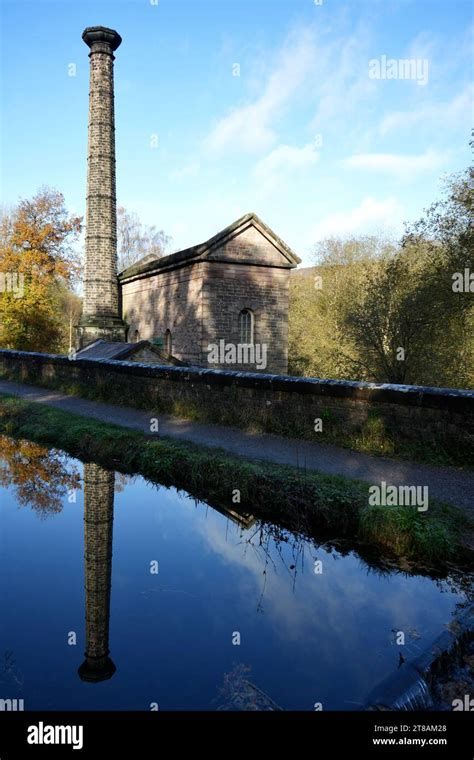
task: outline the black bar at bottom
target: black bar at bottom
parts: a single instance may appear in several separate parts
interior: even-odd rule
[[[0,760],[14,760],[25,757],[96,757],[99,750],[107,750],[107,757],[139,757],[136,752],[145,747],[166,748],[160,742],[169,738],[175,751],[189,743],[196,748],[202,726],[204,744],[200,747],[219,746],[211,740],[222,741],[222,734],[218,729],[213,737],[209,723],[246,724],[242,729],[229,734],[230,747],[234,751],[241,742],[243,751],[248,751],[250,737],[253,733],[251,724],[255,724],[267,750],[276,742],[284,742],[296,750],[306,732],[316,755],[327,756],[327,749],[348,751],[348,757],[360,754],[373,757],[448,758],[472,760],[474,756],[474,715],[470,712],[259,712],[36,712],[0,713]],[[297,722],[296,731],[281,733],[281,724]],[[177,732],[179,723],[190,724],[187,732]]]

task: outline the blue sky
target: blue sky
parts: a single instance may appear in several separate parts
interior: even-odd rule
[[[85,214],[88,76],[88,50],[80,38],[84,27],[98,24],[114,28],[124,37],[115,62],[118,203],[173,236],[173,250],[201,242],[246,212],[254,211],[302,257],[305,264],[311,264],[311,246],[325,235],[382,231],[399,233],[404,220],[415,219],[441,192],[441,175],[464,169],[470,161],[469,138],[472,119],[472,2],[466,0],[351,0],[191,0],[99,0],[92,2],[2,1],[2,153],[1,158],[2,202],[8,205],[31,195],[44,183],[62,191],[72,212]],[[374,78],[369,75],[370,62],[384,59],[418,61],[416,78]]]

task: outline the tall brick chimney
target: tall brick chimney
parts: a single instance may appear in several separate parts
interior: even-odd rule
[[[82,348],[98,338],[106,340],[125,341],[127,327],[120,316],[117,271],[117,232],[115,158],[114,93],[113,72],[114,52],[123,41],[116,31],[100,26],[85,28],[82,37],[90,49],[90,80],[89,103],[86,236],[86,256],[84,282],[84,298],[83,313],[77,329],[77,347]]]

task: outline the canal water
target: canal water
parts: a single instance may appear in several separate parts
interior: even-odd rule
[[[401,660],[417,657],[449,623],[465,597],[448,582],[393,570],[385,572],[364,562],[355,550],[338,551],[267,524],[262,526],[253,515],[239,515],[232,501],[219,511],[176,490],[111,472],[29,443],[2,438],[0,449],[0,699],[23,699],[25,710],[215,710],[219,709],[362,710],[370,690],[398,668]],[[398,643],[403,632],[405,645]]]

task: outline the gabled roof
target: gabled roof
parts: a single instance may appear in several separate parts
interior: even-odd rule
[[[282,268],[294,268],[302,260],[254,213],[250,213],[243,216],[205,242],[151,261],[139,261],[119,274],[119,279],[123,281],[138,275],[146,275],[180,266],[200,260],[205,260],[212,251],[243,232],[250,227],[254,227],[275,246],[282,256]]]
[[[105,341],[98,339],[77,352],[76,358],[84,359],[102,359],[126,361],[145,348],[153,352],[163,363],[178,366],[185,366],[185,363],[166,353],[149,341],[144,340],[133,343]]]

